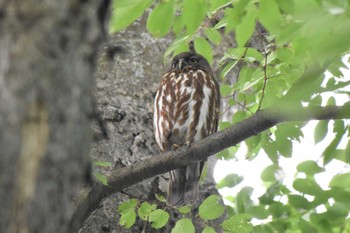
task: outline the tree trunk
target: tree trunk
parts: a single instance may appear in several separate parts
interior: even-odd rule
[[[110,162],[114,165],[108,168],[104,167],[95,167],[94,171],[107,175],[114,169],[135,163],[156,155],[160,152],[154,138],[152,120],[154,96],[162,76],[167,70],[169,63],[164,65],[163,54],[174,38],[170,36],[158,39],[151,36],[146,30],[146,15],[124,31],[114,34],[101,52],[98,61],[98,70],[96,78],[96,88],[95,92],[98,109],[106,126],[108,134],[108,139],[101,138],[92,148],[92,156],[95,161],[105,161]],[[125,189],[123,193],[116,193],[102,201],[100,206],[94,212],[85,223],[80,233],[113,232],[160,232],[170,232],[178,219],[182,218],[181,214],[156,200],[155,194],[166,195],[166,181],[167,173],[158,177],[145,180],[145,181]],[[165,208],[170,214],[170,220],[164,228],[158,230],[154,229],[148,224],[139,219],[131,229],[125,229],[118,223],[119,219],[117,208],[123,202],[135,197],[140,200],[158,204],[158,208]],[[200,188],[200,197],[192,211],[187,217],[195,216],[198,212],[198,205],[209,195],[217,192],[212,175],[213,168],[215,164],[215,158],[213,157],[210,166],[210,171],[206,181]],[[193,218],[197,230],[203,229],[204,223]],[[98,126],[94,129],[99,131]]]
[[[70,232],[70,228],[76,224],[70,222],[73,211],[72,199],[78,188],[87,181],[90,167],[89,154],[92,133],[90,129],[91,103],[91,92],[94,82],[93,76],[96,53],[101,36],[96,12],[98,1],[85,1],[51,0],[41,1],[0,1],[0,141],[0,198],[1,202],[0,221],[0,232]]]

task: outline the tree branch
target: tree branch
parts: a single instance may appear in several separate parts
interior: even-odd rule
[[[191,145],[182,147],[175,151],[169,151],[150,158],[127,167],[115,170],[108,178],[108,182],[109,186],[99,185],[92,187],[88,194],[78,205],[72,219],[72,232],[77,232],[80,226],[86,219],[98,206],[102,199],[115,192],[121,191],[125,188],[152,177],[200,160],[204,160],[208,157],[217,153],[222,150],[239,143],[250,137],[266,130],[282,122],[339,119],[350,119],[350,105],[338,106],[314,107],[302,107],[296,108],[276,106],[267,109],[259,111],[247,119],[222,131],[216,133],[200,141],[191,144]]]

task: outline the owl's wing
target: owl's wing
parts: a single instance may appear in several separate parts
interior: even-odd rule
[[[157,143],[162,151],[166,151],[170,149],[169,140],[172,134],[173,123],[174,113],[174,97],[173,82],[170,76],[173,73],[168,73],[164,75],[164,76],[157,91],[154,104],[154,116],[153,118],[154,132]]]

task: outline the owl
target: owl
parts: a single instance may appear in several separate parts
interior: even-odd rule
[[[217,131],[220,108],[220,100],[219,85],[215,79],[214,74],[207,60],[202,56],[194,52],[183,52],[173,58],[170,68],[167,73],[163,76],[156,94],[154,105],[154,119],[153,119],[155,139],[162,152],[174,149],[180,146],[200,140]],[[170,171],[167,198],[167,204],[171,206],[179,206],[192,204],[196,201],[198,194],[198,185],[202,170],[204,165],[204,161],[189,164],[181,168]]]

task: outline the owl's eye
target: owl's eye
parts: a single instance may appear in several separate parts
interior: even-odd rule
[[[188,60],[192,63],[196,63],[198,60],[195,58],[191,58]]]
[[[174,68],[176,68],[176,63],[174,63],[176,62],[172,63],[171,67]]]

